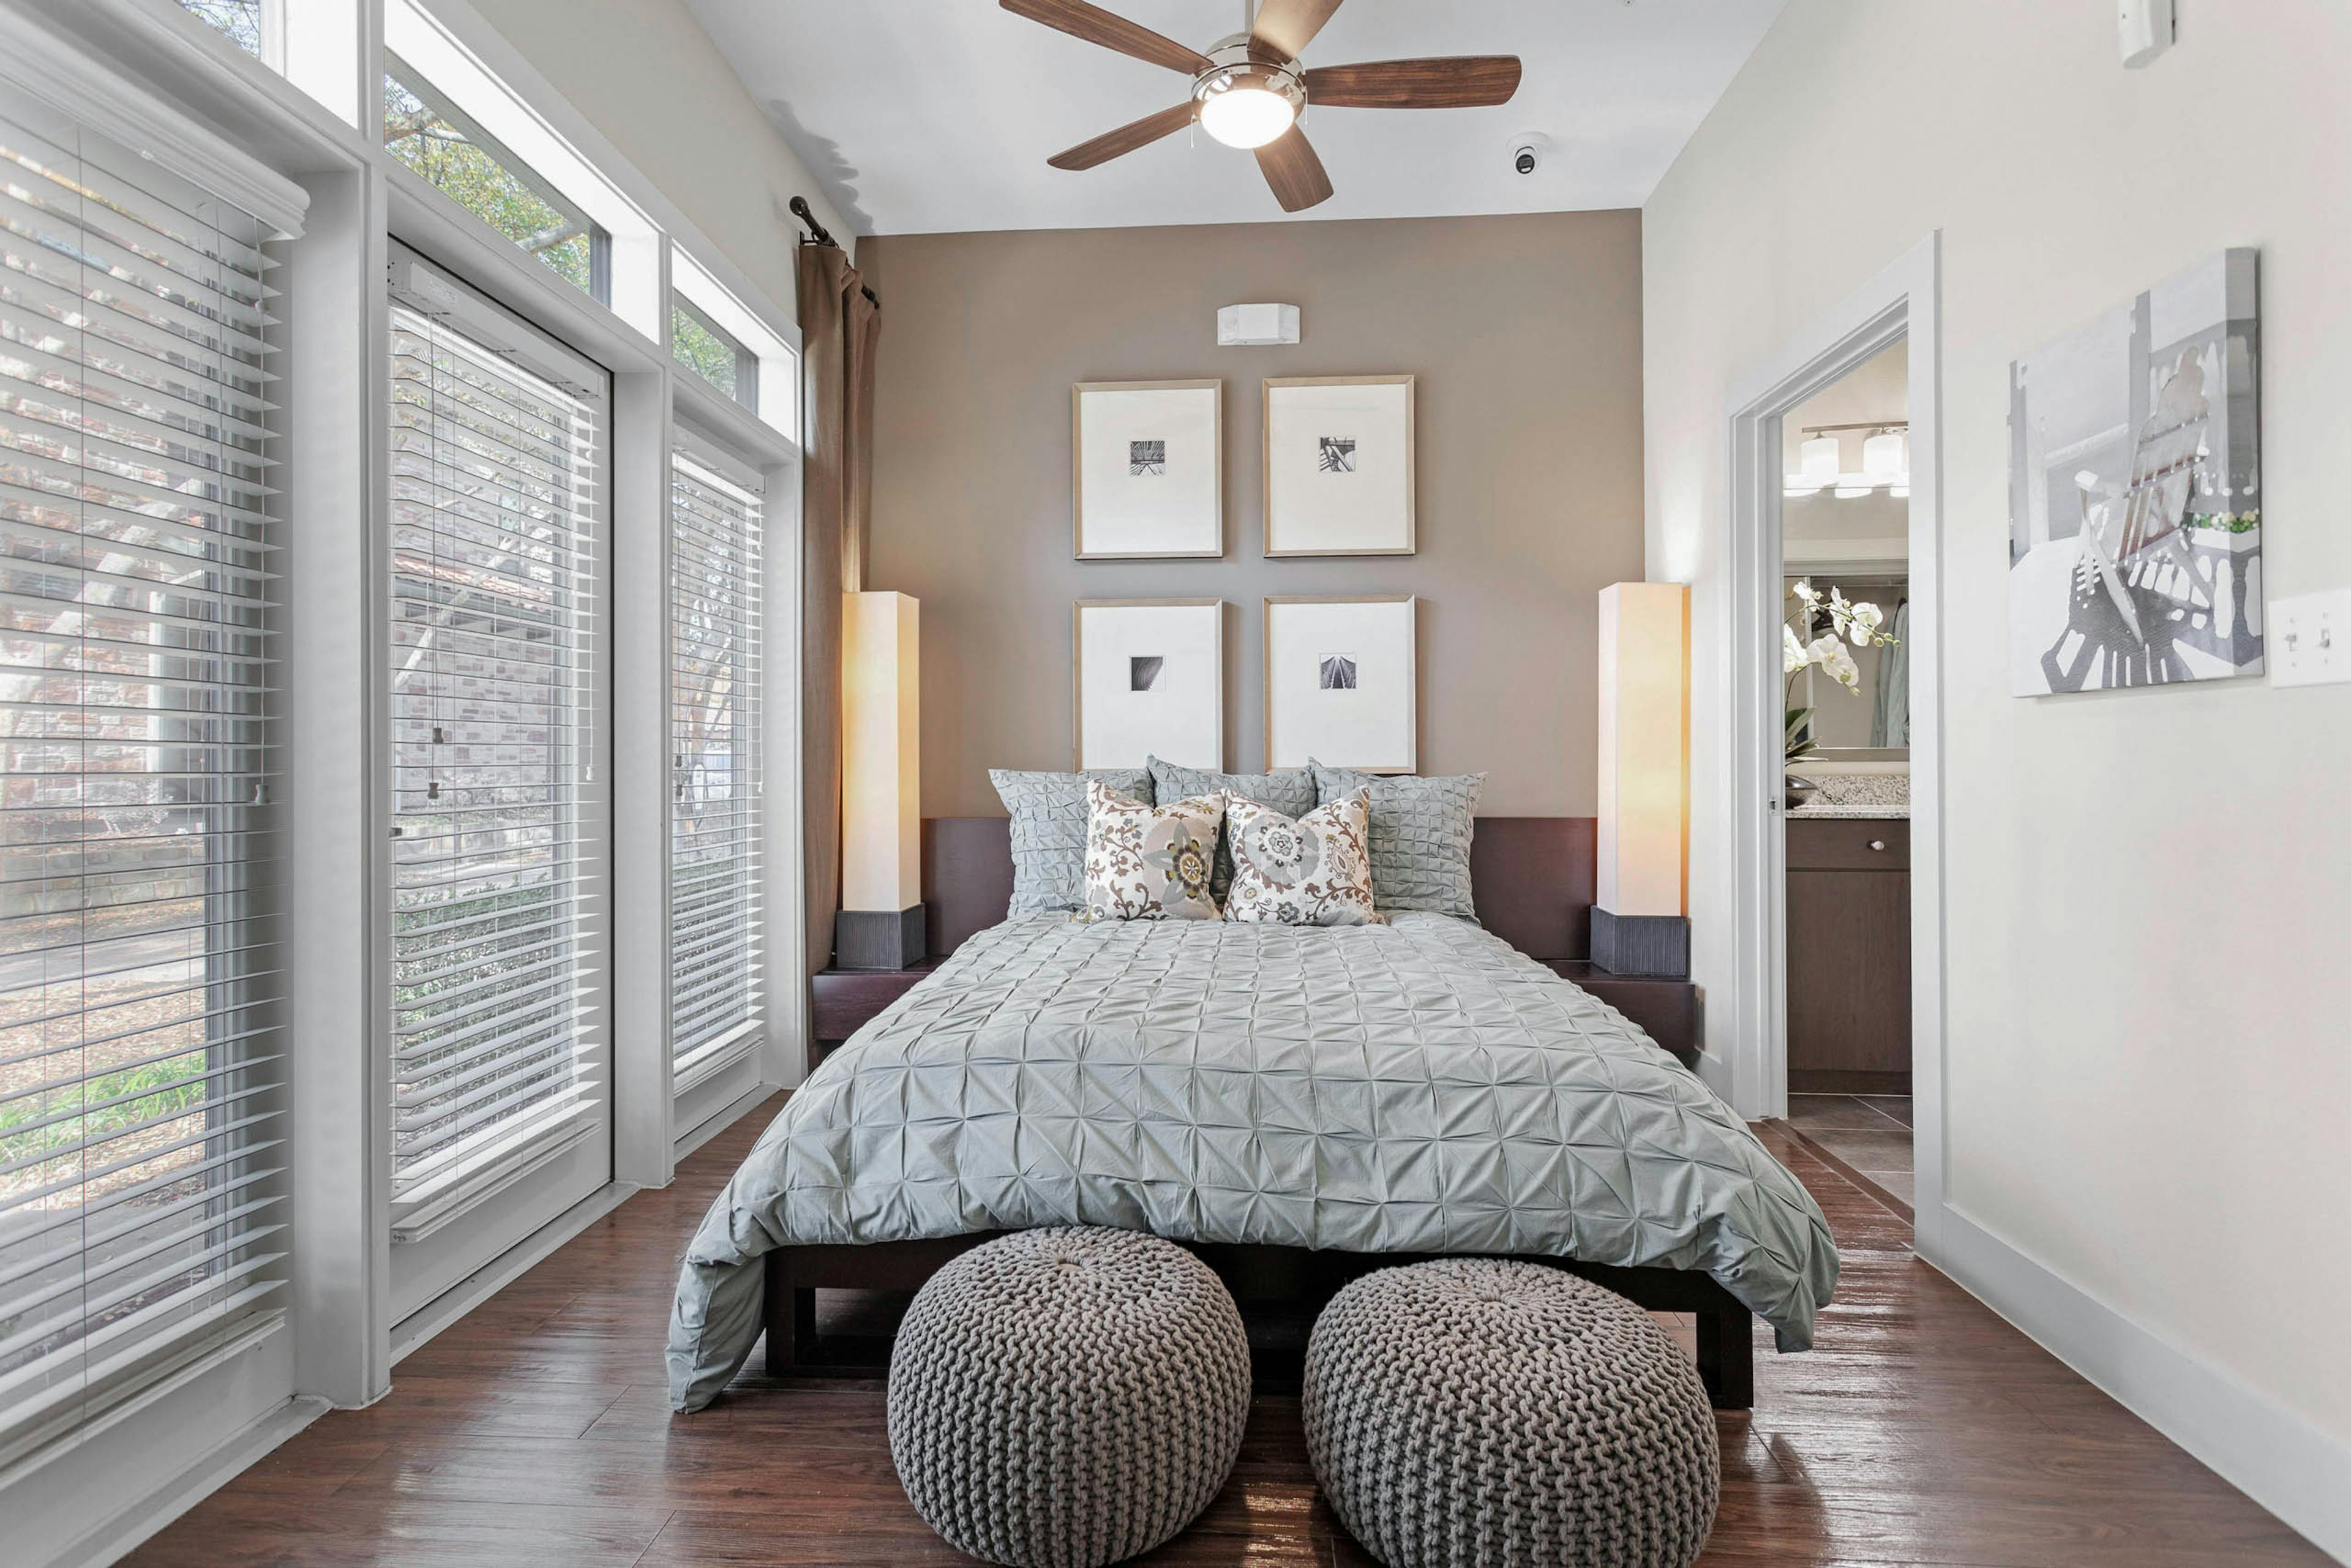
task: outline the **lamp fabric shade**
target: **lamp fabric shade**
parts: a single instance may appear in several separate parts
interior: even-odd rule
[[[842,909],[852,911],[901,911],[920,903],[919,603],[907,594],[864,591],[842,595]]]
[[[1619,916],[1681,916],[1687,913],[1688,748],[1687,740],[1688,589],[1683,583],[1625,582],[1601,591],[1599,622],[1599,810],[1596,903]]]

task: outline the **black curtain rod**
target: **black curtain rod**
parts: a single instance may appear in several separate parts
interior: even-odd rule
[[[831,235],[815,217],[806,199],[796,194],[789,203],[789,209],[810,231],[809,235],[802,243],[810,243],[841,248]],[[880,303],[877,297],[871,288],[861,285],[861,292],[878,310]]]
[[[830,232],[815,217],[805,197],[796,195],[789,202],[789,210],[810,230],[810,238],[813,243],[840,248]]]

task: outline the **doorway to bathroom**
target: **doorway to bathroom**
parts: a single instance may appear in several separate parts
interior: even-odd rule
[[[1907,1218],[1914,1205],[1908,836],[1910,707],[1908,348],[1907,337],[1881,349],[1782,415],[1781,546],[1783,803],[1786,1126],[1823,1158]]]
[[[1729,1048],[1711,1081],[1749,1118],[1804,1118],[1796,1133],[1912,1219],[1920,1254],[1937,1254],[1943,1227],[1942,1051],[1944,1040],[1939,628],[1939,235],[1932,235],[1790,340],[1736,387],[1729,402],[1728,601],[1730,731],[1714,829],[1731,850],[1731,954],[1719,988]]]

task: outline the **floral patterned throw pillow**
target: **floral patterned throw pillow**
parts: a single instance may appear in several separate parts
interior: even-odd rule
[[[1369,813],[1366,793],[1359,789],[1295,820],[1249,800],[1233,799],[1228,809],[1228,830],[1235,872],[1225,915],[1228,920],[1329,926],[1366,925],[1376,922],[1368,853]]]
[[[1085,861],[1085,894],[1089,919],[1219,919],[1219,909],[1210,891],[1217,848],[1228,798],[1223,792],[1149,807],[1096,780],[1088,784],[1089,822]]]

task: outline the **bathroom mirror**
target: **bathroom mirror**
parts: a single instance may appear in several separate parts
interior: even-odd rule
[[[1783,645],[1790,762],[1907,761],[1908,754],[1908,466],[1907,349],[1898,343],[1849,372],[1782,417],[1785,483],[1782,502]]]

